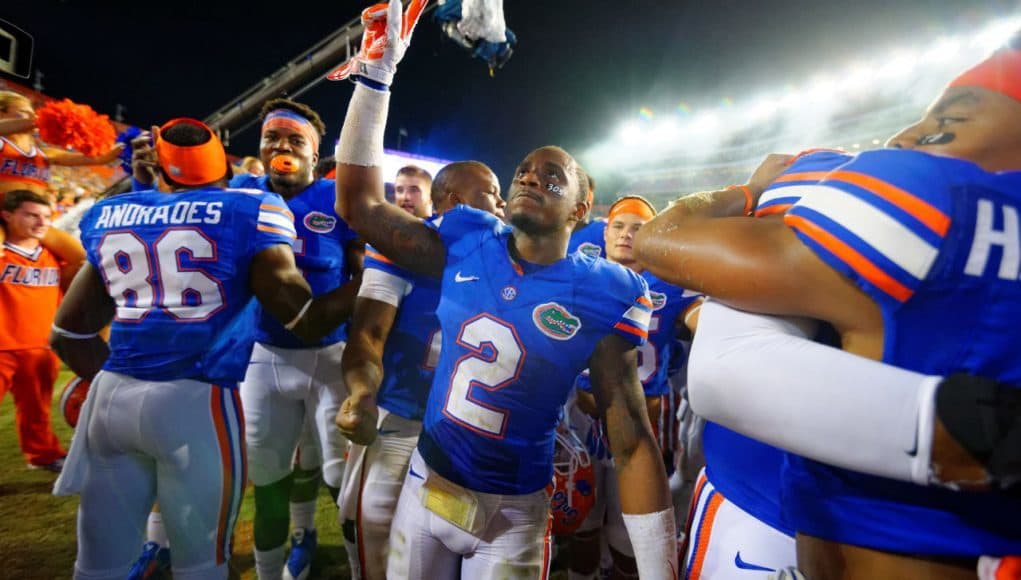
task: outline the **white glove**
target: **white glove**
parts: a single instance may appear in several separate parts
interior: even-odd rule
[[[328,80],[342,80],[352,76],[363,77],[387,87],[392,83],[397,65],[403,57],[410,43],[411,35],[426,5],[428,0],[410,0],[407,12],[402,14],[403,8],[401,0],[389,0],[388,4],[377,4],[364,10],[361,17],[364,29],[361,47],[357,55],[326,76]]]

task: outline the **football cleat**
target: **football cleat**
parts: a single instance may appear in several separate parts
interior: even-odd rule
[[[171,561],[170,548],[162,547],[157,543],[151,541],[144,544],[142,554],[132,567],[128,573],[127,580],[143,580],[160,578],[168,575],[171,569]]]
[[[309,576],[313,556],[317,546],[317,531],[300,528],[294,531],[292,535],[292,547],[282,575],[284,580],[306,580]]]
[[[63,416],[68,424],[74,429],[79,421],[80,412],[88,393],[90,386],[90,381],[85,380],[75,375],[64,387],[60,397],[60,406]]]
[[[551,500],[551,511],[553,520],[552,531],[555,535],[568,535],[574,533],[588,515],[595,503],[595,472],[588,451],[574,433],[568,429],[558,429],[556,435],[556,444],[554,452],[554,488]]]

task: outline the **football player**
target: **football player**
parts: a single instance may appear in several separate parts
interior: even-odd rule
[[[245,414],[250,478],[255,487],[255,562],[259,579],[297,578],[307,575],[318,540],[314,520],[320,475],[336,501],[342,481],[347,442],[338,432],[333,420],[347,392],[339,370],[346,337],[346,326],[338,327],[311,346],[306,344],[284,328],[269,312],[260,315],[252,358],[240,391]],[[315,295],[325,294],[360,275],[363,249],[354,232],[334,213],[334,181],[314,177],[324,125],[317,113],[308,106],[286,99],[273,99],[263,106],[260,157],[269,169],[265,176],[242,175],[230,181],[232,187],[255,188],[282,196],[294,218],[296,263]],[[293,520],[292,548],[285,565],[284,556],[289,520]],[[292,462],[301,441],[299,461],[292,467]],[[311,441],[304,442],[304,434],[312,434]]]
[[[634,236],[642,226],[656,215],[655,209],[644,197],[624,196],[611,206],[607,219],[604,240],[608,260],[624,266],[641,275],[647,281],[653,306],[648,342],[639,349],[638,374],[645,395],[647,408],[668,472],[673,471],[676,428],[673,424],[676,410],[676,402],[667,374],[675,342],[677,324],[683,325],[694,316],[701,301],[697,295],[665,282],[642,270],[633,257],[632,247]],[[606,457],[596,461],[596,506],[570,540],[569,553],[572,578],[594,578],[598,570],[600,530],[604,532],[613,560],[615,577],[633,577],[636,573],[631,545],[621,519],[619,493],[612,476],[613,458]],[[588,373],[582,373],[578,379],[577,407],[585,413],[598,415]],[[601,424],[586,425],[586,418],[572,412],[572,427],[586,435],[585,440],[600,436]],[[595,427],[597,435],[589,433]]]
[[[600,257],[604,255],[604,233],[607,223],[601,219],[592,219],[592,210],[594,203],[594,196],[596,185],[594,178],[588,173],[583,171],[585,179],[587,193],[586,200],[589,205],[589,211],[575,226],[571,236],[568,248],[568,253],[580,251],[595,257]]]
[[[664,467],[648,420],[637,374],[636,347],[644,343],[652,308],[644,281],[629,269],[567,250],[571,230],[587,211],[586,190],[577,162],[562,149],[546,146],[529,153],[516,170],[506,208],[512,228],[486,212],[458,207],[446,213],[437,231],[385,201],[381,168],[390,84],[425,1],[412,1],[405,18],[400,0],[362,12],[366,30],[360,55],[331,77],[353,76],[356,83],[337,150],[337,212],[383,255],[414,271],[441,278],[441,298],[437,313],[441,326],[442,346],[417,448],[412,457],[391,530],[387,576],[395,578],[449,578],[546,577],[550,554],[550,499],[545,489],[553,479],[552,452],[561,410],[578,372],[589,366],[597,401],[606,414],[611,445],[616,455],[624,518],[636,550],[639,572],[646,578],[673,578],[676,574],[674,521]]]
[[[417,217],[424,219],[434,215],[434,203],[431,198],[432,178],[428,172],[421,168],[413,165],[408,165],[399,169],[394,182],[394,204]]]
[[[348,344],[343,359],[344,377],[350,393],[338,418],[341,431],[352,440],[342,495],[342,525],[353,578],[384,579],[386,574],[387,541],[400,490],[419,435],[440,346],[439,322],[435,313],[439,300],[439,280],[411,273],[371,250],[366,259],[366,272],[352,319]],[[431,184],[431,200],[438,213],[429,223],[436,224],[448,210],[463,204],[502,217],[504,204],[497,178],[490,168],[477,161],[462,161],[444,166]]]
[[[89,261],[74,281],[57,315],[51,340],[55,349],[77,376],[93,381],[55,494],[81,493],[78,523],[79,552],[75,567],[75,577],[124,578],[131,566],[151,505],[158,499],[174,551],[174,577],[226,578],[231,536],[246,479],[244,424],[237,387],[252,350],[255,298],[289,330],[311,343],[328,333],[349,316],[357,287],[352,283],[315,298],[295,264],[291,246],[295,237],[293,218],[280,196],[252,190],[227,190],[228,163],[222,145],[206,125],[186,118],[165,123],[155,136],[163,188],[177,193],[141,192],[113,197],[96,204],[84,218],[82,228]],[[97,333],[113,319],[110,345]]]
[[[1021,51],[1009,46],[953,81],[919,122],[891,139],[893,148],[863,153],[807,188],[799,201],[778,220],[743,220],[765,187],[783,169],[787,156],[770,156],[745,186],[685,198],[640,233],[636,246],[638,258],[656,273],[746,310],[818,318],[834,326],[844,350],[921,373],[943,375],[959,370],[1021,385],[1021,368],[1015,355],[1018,329],[1003,322],[1021,314],[1021,292],[1017,280],[1021,175],[1021,83]],[[798,563],[810,578],[933,577],[974,578],[976,558],[984,554],[996,556],[1021,552],[1021,500],[998,491],[980,493],[923,486],[855,472],[791,456],[784,479],[785,509],[797,532]]]

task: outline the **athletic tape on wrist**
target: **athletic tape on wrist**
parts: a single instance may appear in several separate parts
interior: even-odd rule
[[[75,340],[86,340],[98,336],[98,331],[93,333],[87,333],[85,334],[72,332],[61,328],[54,324],[51,327],[53,332],[62,337]]]
[[[659,579],[673,578],[677,561],[677,543],[674,512],[671,507],[659,512],[644,514],[623,514],[623,520],[634,550],[639,578]]]
[[[356,82],[345,120],[335,152],[336,159],[338,163],[368,167],[381,167],[384,162],[383,139],[387,118],[390,92],[375,90],[360,82]]]

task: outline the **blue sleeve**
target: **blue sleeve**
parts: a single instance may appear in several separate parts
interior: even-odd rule
[[[237,189],[235,188],[257,189],[265,191],[269,191],[258,183],[259,178],[255,177],[250,174],[240,174],[233,177],[230,179],[228,187]]]
[[[82,217],[79,223],[79,227],[81,239],[80,240],[86,252],[88,262],[97,269],[100,269],[99,258],[92,243],[90,234],[93,230],[96,219],[101,206],[106,205],[101,201],[87,210]]]
[[[854,157],[842,152],[827,150],[821,150],[801,153],[784,172],[766,188],[759,200],[755,212],[756,217],[783,213],[790,209],[800,198],[806,186],[815,185],[829,172],[851,161]]]
[[[496,234],[506,227],[499,219],[487,212],[479,210],[464,205],[460,205],[445,213],[440,221],[438,231],[447,252],[448,256],[457,257],[463,256],[479,246],[487,234]]]
[[[602,280],[596,281],[609,290],[610,296],[608,303],[601,308],[606,314],[613,332],[636,346],[642,346],[648,339],[649,325],[652,317],[653,305],[646,281],[629,269],[600,259],[600,271]]]
[[[898,305],[909,299],[929,273],[938,256],[950,226],[950,181],[946,176],[938,158],[919,152],[895,150],[880,150],[861,154],[853,161],[827,174],[818,184],[808,187],[798,203],[787,212],[784,219],[802,241],[829,265],[852,280],[881,305]]]
[[[258,201],[256,223],[256,230],[251,249],[253,255],[270,246],[280,244],[292,245],[296,237],[293,215],[281,197],[275,194],[268,193],[252,197]]]

